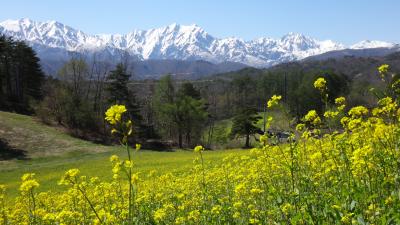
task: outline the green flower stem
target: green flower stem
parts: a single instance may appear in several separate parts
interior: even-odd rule
[[[90,200],[87,196],[85,192],[84,192],[82,188],[81,189],[78,183],[73,181],[74,180],[70,179],[71,184],[76,185],[77,188],[84,197],[85,199],[86,200],[93,211],[98,219],[101,225],[102,223],[103,225],[103,222],[99,215],[98,214],[94,206]]]
[[[128,207],[128,222],[131,222],[132,220],[132,169],[130,166],[128,173],[129,191],[128,202],[129,200]],[[128,155],[128,159],[131,165],[132,165],[128,142],[125,143],[127,153]]]

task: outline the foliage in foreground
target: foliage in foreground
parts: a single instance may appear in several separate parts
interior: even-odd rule
[[[35,188],[40,184],[35,179],[33,174],[24,174],[20,188],[21,194],[13,203],[6,202],[4,196],[4,187],[0,187],[0,223],[6,224],[260,224],[400,224],[400,150],[400,110],[396,98],[386,97],[380,99],[376,108],[370,110],[362,106],[354,107],[344,114],[345,98],[336,98],[336,106],[325,112],[323,120],[314,110],[309,112],[297,127],[297,134],[292,136],[289,144],[279,145],[272,145],[274,137],[262,136],[261,147],[253,149],[245,156],[232,156],[225,158],[219,165],[211,165],[203,160],[204,147],[198,146],[193,150],[198,155],[191,170],[183,174],[166,173],[157,177],[153,171],[148,174],[135,174],[134,163],[130,159],[122,160],[115,156],[111,157],[113,182],[103,182],[98,178],[81,176],[79,170],[73,169],[66,172],[59,184],[68,186],[68,190],[60,193],[36,193]],[[132,132],[132,121],[124,117],[125,107],[116,105],[107,111],[106,119],[112,127],[112,133],[119,136],[122,144],[126,146],[129,156],[133,153],[128,147],[127,138]],[[326,126],[328,120],[339,120],[342,126],[337,132]],[[321,79],[313,84],[325,98],[326,84]],[[270,100],[268,105],[272,107],[278,104],[278,98]],[[321,135],[328,128],[331,132]]]

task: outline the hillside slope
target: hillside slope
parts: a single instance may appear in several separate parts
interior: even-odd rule
[[[107,150],[106,147],[78,139],[72,137],[60,129],[53,127],[46,126],[35,120],[33,117],[0,111],[0,159],[22,159],[39,158],[53,156],[58,156],[88,152],[103,152]]]
[[[224,73],[208,76],[204,78],[209,80],[216,79],[231,80],[235,78],[244,76],[259,77],[271,73],[279,74],[298,73],[318,73],[322,71],[332,71],[337,74],[342,74],[346,76],[351,80],[360,80],[367,81],[372,83],[380,81],[376,68],[383,64],[389,64],[391,72],[398,73],[400,70],[400,52],[396,52],[383,56],[365,57],[349,56],[345,56],[337,58],[317,59],[313,59],[311,58],[306,60],[294,62],[284,63],[266,69],[246,68],[236,71]]]

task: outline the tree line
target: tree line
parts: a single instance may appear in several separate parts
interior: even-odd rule
[[[39,61],[32,49],[23,43],[0,37],[0,105],[1,109],[26,113],[34,113],[46,123],[65,127],[75,136],[98,142],[110,143],[114,140],[108,138],[110,130],[104,122],[104,112],[112,104],[124,104],[128,108],[129,115],[134,122],[135,132],[131,141],[165,146],[191,147],[200,143],[212,147],[213,137],[217,133],[216,124],[223,120],[231,120],[232,124],[227,134],[228,140],[245,136],[245,145],[250,147],[249,136],[265,131],[255,124],[261,119],[260,114],[265,111],[267,99],[274,95],[281,95],[283,104],[292,119],[298,120],[311,109],[323,110],[324,105],[317,91],[311,87],[313,82],[317,77],[324,77],[328,82],[328,101],[332,102],[337,96],[345,96],[352,92],[353,84],[347,75],[330,70],[304,71],[300,69],[273,71],[248,68],[233,72],[193,81],[176,80],[173,75],[166,75],[158,80],[136,80],[127,60],[116,65],[96,60],[95,56],[88,59],[81,56],[74,56],[53,76],[45,77],[40,68]]]
[[[133,120],[136,132],[133,138],[145,143],[151,140],[164,146],[191,147],[200,143],[211,147],[215,124],[224,119],[231,119],[233,123],[227,138],[232,139],[244,136],[246,148],[250,146],[249,137],[264,131],[255,125],[261,118],[258,114],[265,111],[267,99],[276,94],[282,96],[282,101],[291,117],[299,119],[311,109],[323,110],[324,105],[317,91],[312,88],[312,84],[316,77],[321,76],[328,80],[328,101],[332,102],[336,97],[348,94],[350,82],[345,76],[336,74],[330,71],[321,71],[314,73],[305,73],[298,71],[279,73],[264,72],[260,74],[252,74],[253,69],[238,70],[230,79],[218,78],[191,81],[177,80],[171,75],[166,75],[159,80],[136,80],[126,64],[121,63],[113,67],[106,67],[103,63],[93,62],[89,65],[83,58],[69,60],[59,72],[56,79],[48,78],[44,89],[45,97],[37,111],[38,115],[45,120],[55,121],[59,124],[68,127],[74,135],[104,142],[111,141],[107,139],[109,131],[103,120],[105,109],[113,104],[126,104],[130,116]]]

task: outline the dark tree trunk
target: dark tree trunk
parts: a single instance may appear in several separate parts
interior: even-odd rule
[[[178,136],[178,140],[179,148],[183,148],[182,141],[182,133],[183,132],[179,131]]]
[[[191,133],[192,132],[188,131],[186,133],[186,142],[188,147],[192,146],[191,145]]]
[[[213,138],[214,124],[214,120],[210,123],[209,130],[207,144],[208,148],[209,147],[211,146],[212,136]]]
[[[250,142],[249,144],[250,139],[250,135],[248,133],[246,136],[245,148],[249,148],[250,146]]]

